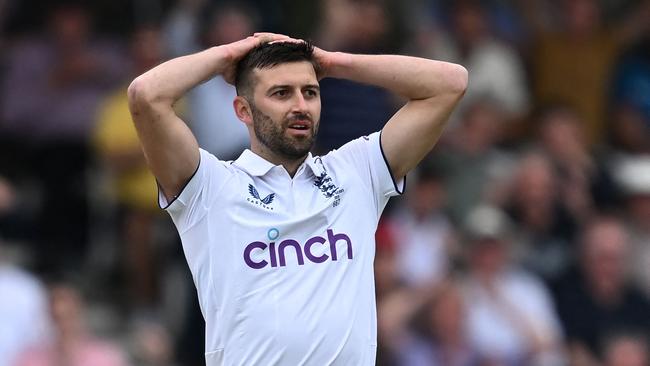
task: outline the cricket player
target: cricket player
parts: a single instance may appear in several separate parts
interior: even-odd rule
[[[460,65],[398,55],[361,55],[324,51],[306,42],[274,33],[257,33],[245,39],[167,61],[136,78],[129,87],[130,110],[149,166],[160,186],[160,205],[170,214],[181,237],[184,251],[198,294],[201,310],[206,322],[206,365],[375,365],[377,334],[373,265],[377,222],[389,198],[403,192],[405,175],[433,148],[448,118],[467,87],[467,71]],[[382,87],[409,100],[378,132],[351,141],[321,157],[310,154],[317,134],[321,112],[319,80],[325,77],[341,78]],[[223,161],[201,149],[186,124],[174,113],[173,104],[194,86],[219,75],[236,86],[237,94],[233,101],[234,112],[250,132],[251,147],[234,161]],[[220,116],[214,116],[214,123],[220,123]]]

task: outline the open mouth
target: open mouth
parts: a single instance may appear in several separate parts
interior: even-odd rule
[[[298,130],[307,130],[311,127],[310,126],[308,122],[295,122],[289,125],[289,129]]]

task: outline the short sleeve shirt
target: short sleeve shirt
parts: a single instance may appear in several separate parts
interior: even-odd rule
[[[233,162],[222,161],[202,149],[197,171],[177,198],[168,204],[162,195],[159,203],[170,213],[182,240],[184,252],[197,288],[201,310],[206,322],[206,365],[374,365],[376,353],[376,311],[373,266],[375,247],[374,236],[379,218],[389,198],[402,192],[405,181],[395,183],[381,148],[380,131],[352,141],[322,157],[309,155],[292,178],[281,165],[276,166],[247,149]]]

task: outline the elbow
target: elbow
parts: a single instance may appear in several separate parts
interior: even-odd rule
[[[466,68],[460,65],[456,64],[451,64],[451,70],[449,74],[449,89],[451,93],[457,95],[461,98],[465,93],[468,86],[468,72]]]
[[[153,108],[157,106],[163,106],[168,105],[170,106],[174,103],[172,99],[160,93],[159,88],[157,84],[152,84],[152,79],[142,75],[132,81],[127,90],[128,101],[132,110],[135,108],[139,109],[148,108]]]
[[[162,99],[155,91],[153,87],[145,80],[144,81],[141,76],[131,82],[127,90],[128,104],[133,120],[136,125],[141,121],[146,119],[142,119],[143,116],[151,115],[156,111],[161,109],[165,105],[161,103]]]
[[[425,79],[427,84],[426,88],[427,92],[425,99],[439,100],[441,98],[448,99],[452,99],[456,101],[460,100],[464,95],[468,86],[468,72],[466,68],[461,65],[447,62],[434,62],[434,68],[430,74],[428,79]]]
[[[140,76],[132,81],[127,90],[128,100],[130,106],[140,106],[152,104],[156,99],[146,81]]]

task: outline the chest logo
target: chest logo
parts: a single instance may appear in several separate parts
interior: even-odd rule
[[[315,236],[306,240],[304,244],[295,239],[287,239],[280,241],[276,240],[279,236],[279,229],[273,228],[268,231],[267,235],[271,242],[269,243],[258,241],[251,242],[244,248],[243,257],[245,264],[252,269],[262,269],[269,266],[274,268],[297,264],[299,266],[305,265],[305,260],[317,264],[329,261],[337,262],[339,255],[345,256],[347,253],[347,260],[353,260],[353,249],[351,237],[344,233],[336,233],[331,229],[327,229],[326,235],[320,236]],[[287,257],[292,258],[287,262]],[[285,255],[288,250],[289,255]],[[346,252],[342,252],[343,248]]]
[[[266,209],[273,210],[273,208],[269,206],[274,200],[275,196],[275,193],[271,193],[266,196],[262,199],[256,188],[252,184],[248,184],[248,191],[251,197],[247,197],[247,201],[263,207]]]

